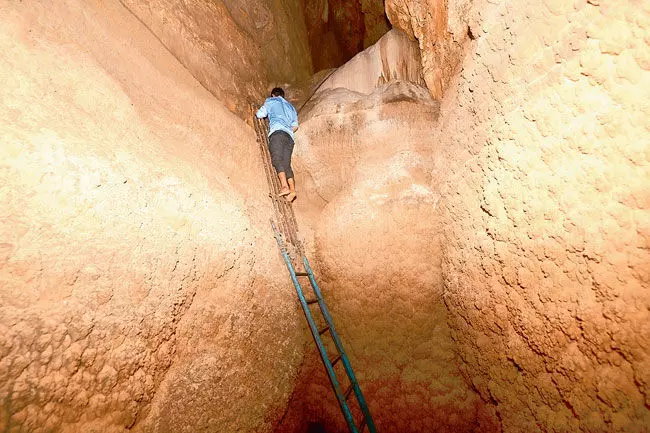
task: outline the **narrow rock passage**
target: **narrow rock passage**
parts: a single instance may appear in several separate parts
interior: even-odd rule
[[[302,103],[294,166],[301,196],[293,205],[302,245],[318,272],[325,295],[380,432],[585,432],[646,433],[650,424],[650,110],[650,5],[637,0],[590,1],[376,0],[214,0],[62,0],[55,2],[0,0],[0,267],[0,430],[4,432],[124,433],[211,432],[346,432],[344,423],[315,352],[267,222],[275,216],[249,111],[276,85],[285,86]]]

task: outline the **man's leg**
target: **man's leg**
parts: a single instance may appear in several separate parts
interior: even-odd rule
[[[283,170],[283,172],[279,172],[278,175],[280,182],[281,186],[281,190],[279,194],[281,196],[286,196],[291,193],[290,185],[294,182],[289,183],[286,176],[286,174]],[[294,179],[290,179],[291,182]]]
[[[287,201],[291,202],[296,199],[297,195],[295,189],[295,183],[294,178],[290,178],[289,180],[288,178],[288,185],[290,189],[290,193],[289,194],[284,197]]]
[[[281,132],[274,132],[269,138],[269,149],[271,156],[272,164],[276,171],[281,185],[281,189],[279,193],[280,196],[287,196],[290,192],[283,160],[284,158],[284,146],[282,134]]]
[[[296,193],[295,186],[294,174],[291,167],[291,159],[294,143],[292,139],[287,136],[288,140],[284,148],[285,163],[287,179],[290,192],[285,198],[287,201],[292,202],[297,197]]]

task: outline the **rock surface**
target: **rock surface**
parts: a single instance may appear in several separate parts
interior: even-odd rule
[[[392,30],[386,34],[375,44],[357,55],[344,65],[332,73],[318,88],[318,92],[338,88],[342,88],[351,91],[366,94],[372,94],[376,88],[392,81],[401,80],[410,82],[420,86],[424,86],[420,54],[417,45],[399,30]],[[311,105],[315,105],[321,100],[317,100]]]
[[[285,409],[301,359],[302,332],[295,300],[267,228],[268,214],[257,148],[252,131],[205,90],[118,1],[63,0],[49,5],[38,1],[0,2],[0,117],[5,120],[0,126],[0,325],[0,430],[7,432],[95,432],[272,431]],[[228,131],[229,143],[224,143],[224,131]]]
[[[371,98],[339,88],[326,90],[305,106],[299,161],[326,206],[315,224],[317,253],[327,296],[381,431],[440,431],[647,432],[649,424],[650,286],[649,223],[649,79],[648,8],[637,3],[553,2],[504,5],[481,1],[464,15],[475,41],[466,40],[468,55],[460,66],[462,73],[438,88],[449,88],[437,125],[408,117],[414,110],[395,110],[392,120],[381,114],[391,105],[378,88]],[[286,426],[319,420],[330,431],[346,431],[333,398],[322,408],[330,392],[321,366],[314,359],[303,374]],[[437,28],[436,13],[410,2],[402,18],[420,23],[413,33]],[[463,375],[488,407],[464,395],[452,368],[456,352]],[[436,94],[426,62],[437,52],[419,36],[428,86]],[[453,415],[447,424],[436,416],[440,407]],[[434,318],[448,319],[450,330],[441,329]],[[451,10],[463,10],[463,2],[446,6]],[[445,406],[446,396],[454,395],[454,406]],[[435,308],[441,295],[447,308]],[[451,14],[442,10],[448,28]],[[422,403],[424,394],[431,399],[431,406]],[[446,380],[455,385],[442,392]],[[427,391],[417,394],[420,382]],[[394,94],[408,94],[404,87]],[[419,348],[410,348],[407,338]]]
[[[386,33],[391,29],[390,22],[387,17],[383,0],[361,0],[362,7],[362,11],[364,19],[365,31],[363,45],[364,49],[365,49],[373,45]]]
[[[365,25],[362,13],[361,3],[357,1],[335,0],[304,0],[305,6],[305,19],[308,31],[308,35],[314,69],[318,71],[340,66],[363,49],[363,42],[365,31]]]
[[[452,334],[464,363],[465,374],[498,416],[505,432],[647,432],[650,425],[650,198],[648,186],[650,181],[650,62],[650,6],[645,2],[548,1],[515,3],[482,2],[474,5],[480,13],[476,25],[478,39],[472,44],[448,99],[444,100],[438,134],[441,152],[436,156],[434,179],[442,186],[440,207],[444,230],[443,273]]]
[[[462,59],[464,45],[472,33],[469,25],[472,0],[457,0],[450,2],[439,0],[386,0],[386,13],[394,28],[400,29],[412,38],[417,40],[422,51],[422,62],[425,80],[434,98],[441,99],[450,81],[458,71],[459,64]]]
[[[304,432],[309,422],[319,421],[332,433],[346,430],[305,325],[267,226],[270,210],[253,132],[229,110],[247,115],[247,102],[260,99],[270,81],[292,80],[310,83],[294,93],[301,102],[319,88],[301,112],[294,167],[301,196],[294,205],[324,291],[380,432],[647,432],[650,421],[650,169],[650,7],[643,2],[582,0],[506,3],[489,1],[387,0],[388,16],[412,41],[394,32],[327,78],[328,72],[309,78],[309,48],[298,2],[64,0],[48,4],[27,0],[0,4],[0,176],[0,430],[10,432],[155,432],[212,431]],[[378,17],[376,0],[329,10],[327,17],[361,10],[366,33],[353,32],[355,48],[368,42],[368,10]],[[272,57],[291,59],[276,70]]]
[[[302,14],[301,0],[258,0],[253,2],[245,0],[192,0],[180,2],[169,0],[120,0],[142,21],[199,82],[232,111],[244,118],[250,115],[249,109],[250,103],[256,103],[266,95],[269,88],[285,83],[305,80],[311,75],[312,69],[306,30]]]

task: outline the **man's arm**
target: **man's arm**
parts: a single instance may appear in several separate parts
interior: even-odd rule
[[[268,115],[268,111],[266,107],[266,101],[265,103],[256,113],[256,117],[261,119],[267,117]]]

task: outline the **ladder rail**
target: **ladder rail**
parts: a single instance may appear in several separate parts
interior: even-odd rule
[[[279,197],[279,193],[281,189],[281,185],[276,171],[271,162],[272,160],[268,141],[270,129],[269,122],[265,119],[257,119],[262,127],[263,133],[263,143],[264,141],[263,151],[265,156],[266,164],[271,172],[273,181],[275,186],[275,195],[280,204],[280,212],[282,221],[285,225],[287,230],[285,232],[288,239],[289,243],[297,248],[299,253],[301,253],[302,248],[297,235],[297,224],[292,206],[284,199]]]
[[[255,109],[251,104],[251,109],[254,127],[262,156],[263,164],[265,170],[276,217],[281,231],[289,243],[296,248],[298,255],[303,255],[303,247],[298,236],[297,229],[297,223],[292,205],[284,199],[279,196],[281,186],[275,169],[272,165],[268,141],[269,125],[267,119],[258,119],[255,114]]]
[[[335,329],[331,316],[322,296],[322,294],[313,274],[313,272],[306,257],[303,258],[305,269],[309,275],[309,279],[317,299],[323,315],[329,328],[330,334],[342,359],[345,370],[353,387],[354,393],[358,401],[363,414],[364,420],[368,428],[371,433],[376,433],[376,429],[373,420],[371,416],[366,402],[339,336]]]
[[[272,164],[268,139],[269,125],[266,119],[258,119],[254,114],[254,107],[250,105],[253,112],[253,124],[260,150],[276,219],[279,227],[271,220],[275,238],[288,269],[302,308],[329,379],[344,417],[350,433],[362,433],[367,426],[370,433],[376,433],[375,426],[359,385],[341,341],[335,330],[331,317],[306,256],[298,235],[297,222],[291,204],[279,196],[281,185],[275,169]],[[363,415],[360,427],[356,424],[348,402],[353,391]],[[344,392],[333,366],[341,360],[350,383]],[[327,326],[319,330],[308,305],[318,304],[321,314],[325,321]],[[303,290],[298,280],[298,276],[308,277],[316,299],[307,299]],[[330,359],[321,336],[329,333],[338,353]],[[302,258],[305,272],[296,272],[292,256],[296,260],[296,264],[300,263],[298,257]],[[292,246],[291,251],[286,250],[288,245]]]
[[[253,114],[253,122],[262,158],[263,165],[270,191],[269,191],[274,210],[280,226],[280,230],[285,233],[289,232],[284,218],[279,218],[282,214],[281,203],[278,195],[279,189],[279,182],[273,171],[273,167],[269,164],[270,158],[270,154],[268,148],[268,139],[265,126],[265,122],[255,116],[253,107],[250,108]]]
[[[280,248],[284,259],[291,276],[292,281],[296,290],[304,313],[307,319],[312,335],[317,346],[324,365],[328,373],[329,378],[346,421],[351,433],[360,433],[355,424],[353,416],[348,406],[342,391],[331,362],[329,359],[326,349],[320,337],[319,331],[313,319],[303,292],[299,283],[289,256],[284,246],[280,235],[273,222],[271,222],[276,240]],[[319,301],[319,306],[322,302],[322,297]]]

